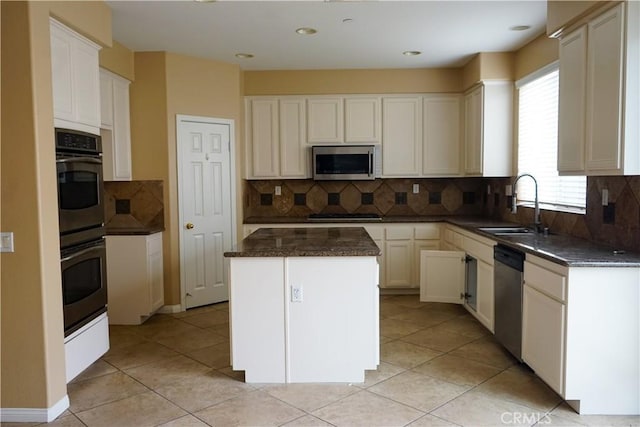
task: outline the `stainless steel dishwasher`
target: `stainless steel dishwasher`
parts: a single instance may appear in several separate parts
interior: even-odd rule
[[[522,309],[523,287],[523,271],[525,255],[521,252],[504,245],[499,244],[494,247],[494,327],[496,339],[521,362],[522,336]]]

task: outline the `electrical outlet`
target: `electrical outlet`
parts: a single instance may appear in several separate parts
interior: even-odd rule
[[[13,232],[0,232],[0,252],[14,252],[14,247]]]
[[[303,302],[303,290],[302,285],[297,284],[299,285],[292,285],[291,288],[291,302]]]
[[[275,186],[274,192],[276,196],[280,196],[281,194],[281,186],[277,185],[278,186]]]
[[[419,192],[419,184],[415,183],[414,183],[412,187],[412,190],[413,194],[418,194]]]
[[[608,189],[602,189],[602,206],[608,206],[609,204],[609,200]]]

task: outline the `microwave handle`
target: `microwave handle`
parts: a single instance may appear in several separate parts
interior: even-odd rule
[[[102,164],[102,160],[98,158],[88,157],[69,157],[67,158],[60,158],[55,161],[58,163],[79,162],[85,162],[89,163]]]
[[[368,175],[371,176],[373,176],[373,169],[374,165],[373,158],[374,155],[372,151],[369,156],[369,171]]]

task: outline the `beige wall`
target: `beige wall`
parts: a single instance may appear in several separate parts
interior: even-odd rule
[[[461,92],[462,76],[462,70],[458,69],[424,69],[344,70],[311,70],[289,71],[244,71],[244,89],[243,94],[247,96],[268,95],[328,94],[375,93],[412,93],[435,92]]]
[[[125,46],[114,40],[112,47],[107,47],[100,50],[99,57],[100,66],[131,81],[135,80],[134,53]]]
[[[559,43],[558,39],[550,38],[544,33],[526,45],[515,53],[514,70],[514,80],[518,80],[538,69],[559,59]]]
[[[546,33],[549,35],[556,35],[565,28],[573,24],[582,17],[607,4],[612,4],[619,3],[619,0],[590,1],[570,0],[547,0],[547,16]]]
[[[237,188],[241,188],[242,170],[240,166],[243,155],[240,132],[242,111],[241,72],[238,66],[230,64],[164,52],[135,53],[136,80],[132,86],[132,158],[134,179],[161,179],[165,181],[165,220],[164,251],[165,305],[180,304],[180,281],[178,197],[176,146],[176,114],[182,114],[235,120],[236,139],[233,143],[236,148],[236,160]],[[242,216],[241,205],[242,198],[238,194],[237,207],[237,224],[240,229]]]
[[[110,11],[103,3],[29,2],[3,2],[1,6],[2,103],[1,190],[2,207],[1,230],[14,232],[15,252],[1,254],[1,323],[0,404],[2,408],[49,408],[66,396],[63,323],[57,209],[57,197],[53,127],[53,111],[49,30],[49,14],[53,15],[94,40],[110,43]]]
[[[483,80],[513,80],[514,68],[514,53],[508,52],[482,52],[474,56],[462,69],[462,91],[466,90]]]

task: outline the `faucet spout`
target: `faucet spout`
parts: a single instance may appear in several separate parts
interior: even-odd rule
[[[534,203],[535,207],[534,214],[534,224],[537,232],[541,227],[540,213],[538,195],[538,184],[536,179],[530,174],[521,174],[514,179],[513,187],[512,204],[511,211],[513,214],[517,213],[517,197],[516,186],[519,180],[523,177],[528,177],[532,179],[534,183],[535,193],[535,199]]]

